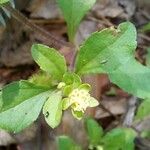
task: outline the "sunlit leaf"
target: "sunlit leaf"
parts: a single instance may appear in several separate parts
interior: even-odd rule
[[[62,94],[59,90],[59,92],[53,92],[51,95],[50,94],[48,99],[45,103],[43,109],[43,113],[45,117],[45,119],[49,126],[53,128],[57,127],[60,123],[61,122],[62,112]]]
[[[81,47],[77,58],[76,65],[76,73],[80,74],[81,75],[85,74],[98,73],[107,73],[111,81],[117,85],[124,90],[136,96],[141,98],[145,98],[150,97],[150,70],[149,68],[144,66],[137,61],[135,59],[134,52],[136,48],[137,44],[136,39],[136,29],[134,25],[131,23],[127,22],[119,25],[120,26],[116,29],[111,28],[105,29],[103,31],[92,34],[85,42]]]
[[[2,92],[2,96],[3,106],[1,111],[4,111],[8,109],[16,106],[23,102],[36,96],[39,94],[40,94],[49,90],[49,88],[42,86],[38,86],[29,82],[24,80],[21,80],[17,82],[14,82],[3,87]]]
[[[52,91],[48,91],[33,97],[12,108],[8,110],[1,113],[0,114],[0,128],[14,133],[19,132],[24,129],[26,128],[36,120],[38,116],[41,111],[42,107],[48,96],[51,92]]]
[[[32,56],[35,61],[40,67],[42,70],[47,72],[51,74],[52,77],[60,80],[62,79],[64,73],[66,72],[67,68],[65,60],[63,56],[58,52],[54,49],[52,48],[48,48],[50,47],[40,44],[34,44],[32,47]]]

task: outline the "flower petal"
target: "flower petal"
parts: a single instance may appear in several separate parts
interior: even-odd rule
[[[95,107],[99,105],[99,102],[93,97],[91,97],[89,101],[89,107]]]

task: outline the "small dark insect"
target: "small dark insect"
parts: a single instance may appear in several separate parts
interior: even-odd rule
[[[49,114],[48,110],[45,115],[46,118],[48,118]]]

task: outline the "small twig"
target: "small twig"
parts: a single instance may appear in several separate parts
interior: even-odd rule
[[[145,50],[149,48],[148,46],[142,45],[138,45],[138,48],[142,49],[146,49]]]
[[[149,42],[150,42],[150,37],[149,37],[146,35],[142,34],[138,34],[139,37]]]
[[[119,116],[118,118],[116,115],[115,115],[108,109],[101,103],[100,102],[100,106],[98,107],[100,107],[105,111],[116,120],[119,122],[120,122]]]
[[[146,18],[144,19],[150,20],[150,17],[148,12],[146,11],[140,11],[140,13]]]
[[[136,97],[132,97],[128,100],[127,109],[127,110],[124,116],[123,125],[124,126],[131,126],[135,115],[136,106],[137,98]]]
[[[20,22],[26,25],[27,26],[32,30],[49,39],[49,43],[50,43],[49,45],[58,49],[59,49],[65,46],[68,47],[72,46],[70,44],[55,37],[51,34],[38,26],[32,22],[21,13],[17,10],[9,5],[9,3],[6,4],[2,6],[9,11],[13,17],[19,21]]]
[[[77,50],[76,49],[73,53],[71,61],[69,68],[70,68],[70,71],[74,71],[74,67],[77,54]]]
[[[98,19],[99,21],[99,19],[103,20],[103,21],[105,24],[106,25],[109,27],[111,26],[115,26],[114,25],[110,20],[103,16],[99,14],[96,14],[95,11],[92,11],[94,15],[94,17]]]

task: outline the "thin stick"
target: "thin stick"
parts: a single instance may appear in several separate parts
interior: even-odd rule
[[[4,8],[8,10],[15,19],[29,27],[30,29],[34,31],[39,33],[41,35],[49,39],[49,46],[51,46],[55,48],[59,49],[63,47],[70,47],[71,45],[67,42],[61,40],[55,37],[53,37],[55,36],[51,34],[45,30],[41,28],[32,22],[26,17],[16,9],[12,7],[7,3],[8,4],[3,5]]]
[[[120,122],[119,116],[118,118],[116,115],[115,115],[108,109],[101,103],[100,103],[99,107],[100,107],[111,116],[117,121]]]

